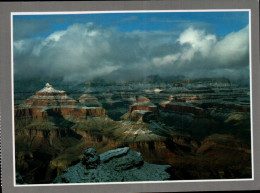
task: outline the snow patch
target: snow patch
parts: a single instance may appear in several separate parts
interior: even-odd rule
[[[52,87],[53,86],[48,83],[46,83],[45,87],[39,91],[37,92],[42,93],[65,93],[65,91],[57,90]]]

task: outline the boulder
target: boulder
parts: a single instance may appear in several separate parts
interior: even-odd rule
[[[133,151],[128,147],[124,147],[108,151],[102,154],[98,155],[93,148],[88,148],[85,152],[82,161],[79,163],[66,169],[63,174],[57,177],[52,183],[77,183],[100,182],[114,182],[137,181],[161,181],[165,180],[170,179],[170,174],[166,172],[166,169],[170,168],[170,165],[161,165],[151,164],[144,161],[140,153]]]

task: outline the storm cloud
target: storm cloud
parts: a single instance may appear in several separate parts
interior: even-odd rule
[[[170,31],[143,31],[121,32],[113,27],[104,27],[90,22],[85,24],[77,23],[71,25],[65,30],[55,31],[46,37],[30,37],[15,39],[13,43],[14,51],[14,76],[19,78],[38,77],[44,78],[61,77],[65,81],[87,81],[97,77],[101,77],[113,80],[127,80],[138,79],[153,74],[157,74],[161,76],[168,76],[183,75],[188,78],[213,77],[227,77],[233,80],[238,80],[249,81],[249,27],[247,26],[240,30],[229,33],[224,37],[220,37],[215,34],[208,32],[206,29],[190,26],[180,32]]]

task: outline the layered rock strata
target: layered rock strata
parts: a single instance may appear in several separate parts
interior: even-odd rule
[[[68,96],[66,92],[64,91],[54,89],[48,82],[45,87],[26,100],[20,105],[15,108],[15,118],[24,117],[31,117],[41,119],[48,119],[48,115],[53,114],[63,116],[69,115],[77,117],[96,116],[106,115],[106,110],[99,106],[92,107],[81,105],[75,100]],[[84,100],[86,99],[81,99]]]
[[[152,103],[148,98],[144,97],[138,97],[137,101],[129,107],[129,111],[130,113],[135,110],[140,110],[147,111],[156,112],[157,110],[157,106]]]
[[[172,111],[186,113],[191,113],[197,115],[203,115],[204,113],[203,109],[192,104],[185,102],[183,102],[175,101],[173,97],[171,96],[170,96],[168,101],[163,101],[165,102],[160,103],[160,106],[167,110]]]
[[[98,98],[87,93],[84,93],[81,97],[80,95],[79,101],[80,103],[86,105],[84,106],[93,107],[102,107],[102,105],[98,100]]]

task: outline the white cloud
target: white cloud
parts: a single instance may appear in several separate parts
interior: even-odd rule
[[[36,44],[33,49],[32,52],[33,55],[38,56],[40,55],[41,49],[47,46],[52,46],[57,42],[59,41],[62,36],[66,34],[66,31],[57,31],[53,33],[49,35],[49,36],[42,40],[40,44]]]
[[[178,40],[180,42],[180,46],[181,45],[187,44],[191,46],[189,47],[184,49],[183,52],[182,56],[182,60],[187,60],[191,61],[194,56],[194,55],[196,52],[200,52],[203,57],[204,57],[208,56],[212,47],[216,42],[217,40],[215,35],[210,34],[206,34],[205,31],[200,30],[196,30],[192,27],[190,27],[181,34]]]
[[[181,54],[174,54],[170,55],[167,55],[163,57],[157,57],[152,59],[152,63],[156,66],[159,67],[165,65],[174,64],[174,62],[178,60],[180,55]]]
[[[246,27],[241,30],[237,32],[233,32],[229,34],[223,39],[216,44],[213,50],[213,58],[220,60],[220,62],[225,63],[228,65],[228,63],[232,63],[237,62],[237,66],[242,59],[248,57],[249,49],[249,29],[247,25]]]
[[[23,40],[18,40],[20,41],[15,41],[13,44],[14,50],[20,53],[26,49],[24,49],[25,43],[25,41]]]
[[[52,40],[56,42],[59,41],[62,36],[65,35],[66,31],[58,31],[53,33],[45,39],[48,41],[51,41]]]

